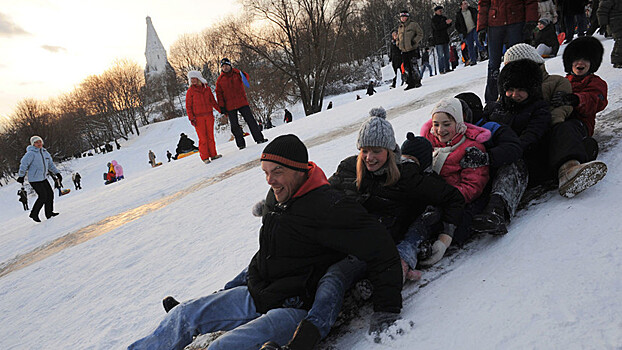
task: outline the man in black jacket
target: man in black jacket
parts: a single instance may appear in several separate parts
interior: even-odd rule
[[[433,40],[438,57],[438,62],[440,74],[444,74],[450,71],[449,60],[449,42],[450,40],[448,32],[449,27],[451,27],[452,20],[443,15],[443,6],[438,5],[434,9],[434,15],[431,21]]]
[[[366,262],[370,279],[374,285],[374,315],[399,314],[401,307],[402,269],[397,250],[389,234],[360,204],[331,188],[322,170],[314,163],[309,161],[306,147],[296,136],[291,134],[278,137],[266,146],[261,156],[262,169],[271,188],[267,199],[275,199],[262,220],[259,239],[259,250],[251,260],[248,271],[247,284],[182,303],[171,310],[154,333],[131,345],[129,349],[181,349],[192,341],[194,335],[224,330],[229,331],[210,344],[210,349],[257,349],[269,339],[283,344],[289,340],[312,304],[318,283],[328,267],[351,254]]]
[[[463,39],[466,43],[469,56],[467,63],[467,65],[474,65],[477,63],[478,51],[483,51],[484,49],[477,37],[477,17],[478,13],[476,8],[469,6],[468,0],[463,0],[461,3],[461,7],[456,14],[456,22],[455,27],[458,32],[462,35]]]

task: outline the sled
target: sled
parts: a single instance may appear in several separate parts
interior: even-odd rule
[[[559,33],[557,37],[558,39],[559,44],[562,45],[563,41],[564,43],[565,37],[565,32],[560,32],[562,33]]]
[[[197,151],[199,150],[194,150],[196,151],[192,151],[184,153],[179,154],[177,158],[178,159],[184,158],[188,156],[192,155],[199,152]],[[161,165],[161,162],[160,163]]]
[[[71,190],[69,189],[62,189],[60,195],[61,196],[68,194]]]
[[[158,162],[154,165],[153,166],[153,167],[157,167],[162,165],[162,162]]]

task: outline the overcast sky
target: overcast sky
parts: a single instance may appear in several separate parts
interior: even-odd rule
[[[166,50],[181,34],[197,32],[240,9],[235,0],[180,0],[176,1],[152,0],[110,0],[104,1],[82,0],[0,0],[0,117],[11,114],[17,102],[25,98],[46,99],[70,91],[88,75],[102,73],[118,58],[129,58],[144,67],[145,61],[146,19],[149,15]]]

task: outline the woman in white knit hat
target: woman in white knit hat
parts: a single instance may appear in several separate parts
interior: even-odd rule
[[[54,192],[46,178],[49,172],[54,173],[59,180],[62,180],[62,176],[54,164],[51,156],[43,146],[43,141],[41,137],[36,135],[31,137],[30,144],[27,148],[26,153],[22,158],[20,164],[17,181],[22,184],[26,175],[30,184],[37,194],[38,197],[33,206],[29,216],[36,222],[41,222],[39,218],[39,212],[44,205],[45,207],[45,215],[47,219],[59,215],[53,211]]]

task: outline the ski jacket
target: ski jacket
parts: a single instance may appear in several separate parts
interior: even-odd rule
[[[431,130],[432,126],[432,118],[421,127],[421,135],[428,139],[432,144],[434,148],[434,154],[437,155],[439,151],[443,148],[457,145],[462,140],[461,136],[465,137],[465,141],[449,154],[442,167],[439,174],[447,183],[457,188],[462,194],[467,204],[478,198],[481,194],[489,179],[489,167],[488,165],[471,168],[471,167],[462,168],[460,161],[464,158],[467,147],[475,147],[483,152],[487,152],[483,143],[489,139],[491,135],[490,131],[472,124],[466,123],[467,129],[464,135],[458,135],[448,144],[444,144],[433,135]],[[434,162],[438,161],[436,156],[435,156]]]
[[[603,28],[609,26],[611,30],[614,37],[622,37],[622,3],[618,0],[601,0],[597,12],[598,20],[598,24]]]
[[[401,51],[399,47],[397,46],[397,42],[393,40],[391,42],[390,60],[392,63],[393,67],[398,67],[401,65],[402,61]]]
[[[357,176],[356,171],[357,156],[355,155],[341,161],[336,171],[329,179],[331,186],[343,192],[359,202],[387,228],[396,244],[403,240],[405,234],[412,222],[424,212],[428,204],[440,207],[443,213],[442,221],[458,226],[461,222],[464,199],[460,192],[454,187],[446,183],[443,179],[432,173],[424,174],[417,163],[411,162],[403,162],[397,165],[400,171],[400,178],[396,184],[389,186],[384,186],[386,179],[386,174],[375,174],[366,170],[361,185],[357,187],[356,180]]]
[[[220,108],[213,95],[210,87],[204,83],[199,86],[191,85],[187,91],[186,96],[186,109],[189,120],[191,121],[199,117],[213,117],[213,113],[212,109],[216,109],[220,113]]]
[[[543,44],[547,46],[552,48],[551,56],[556,56],[558,52],[559,48],[559,42],[555,31],[552,24],[549,24],[541,30],[538,30],[535,35],[534,42],[533,46],[537,47],[539,44]]]
[[[466,23],[462,13],[462,9],[459,9],[456,14],[455,25],[456,30],[465,37],[468,33]],[[474,7],[469,6],[467,10],[468,10],[475,26],[475,30],[477,27],[477,19],[478,13],[477,9],[473,8]]]
[[[246,72],[242,72],[236,68],[232,68],[228,73],[221,72],[216,82],[216,93],[218,104],[221,109],[224,107],[228,112],[249,105],[243,83],[240,73],[244,74],[247,80],[251,80],[249,76]]]
[[[38,148],[32,145],[28,145],[26,152],[21,159],[18,174],[19,177],[23,177],[27,174],[29,183],[44,181],[50,171],[55,174],[59,174],[59,171],[54,164],[51,156],[44,147]]]
[[[494,102],[487,105],[484,111],[487,120],[510,126],[519,137],[523,154],[536,150],[541,139],[543,138],[551,123],[551,114],[549,110],[549,104],[545,101],[540,99],[528,101],[510,108],[508,104],[503,104],[509,98],[502,96],[502,102]]]
[[[123,175],[123,169],[121,165],[116,162],[116,160],[112,160],[111,163],[112,167],[114,168],[114,172],[117,178],[122,177]]]
[[[446,24],[447,17],[441,15],[435,14],[431,20],[432,34],[433,44],[436,45],[448,44],[450,40],[449,39],[448,29],[450,28],[452,24]]]
[[[558,92],[562,92],[567,94],[572,93],[572,86],[569,81],[565,77],[558,75],[550,75],[546,70],[545,64],[541,64],[540,67],[542,71],[542,94],[545,101],[550,102],[554,94]],[[551,124],[554,125],[562,122],[566,120],[573,110],[572,106],[563,105],[558,107],[553,108],[550,105],[551,111]]]
[[[538,7],[538,0],[479,0],[478,5],[478,13],[477,28],[478,32],[489,27],[493,27],[504,26],[517,23],[526,22],[537,22],[539,18]]]
[[[423,32],[420,26],[409,17],[406,22],[400,22],[398,29],[398,39],[397,44],[399,48],[402,52],[409,52],[417,49],[424,36]]]
[[[489,164],[492,169],[497,169],[504,165],[512,164],[522,157],[523,150],[518,136],[509,126],[482,119],[475,124],[492,132],[489,141],[483,142],[489,157]]]
[[[574,108],[570,117],[579,119],[585,124],[588,130],[588,135],[592,136],[594,132],[596,112],[597,113],[605,109],[608,103],[607,96],[608,84],[602,79],[593,73],[583,77],[578,77],[574,75],[566,75],[571,84],[573,93],[579,97],[579,105]]]
[[[268,207],[268,213],[263,216],[259,237],[259,249],[250,262],[248,273],[248,288],[258,312],[263,313],[275,308],[290,307],[308,310],[312,306],[318,282],[330,266],[349,255],[353,255],[366,262],[369,277],[374,286],[373,302],[375,311],[400,312],[401,306],[402,271],[399,255],[393,241],[382,225],[375,220],[360,204],[329,186],[323,171],[310,161],[308,179],[288,201]]]

